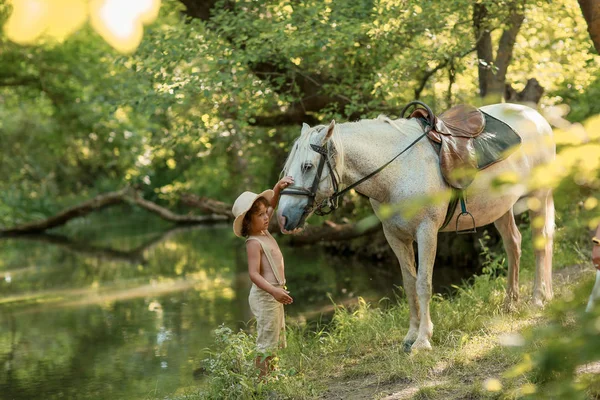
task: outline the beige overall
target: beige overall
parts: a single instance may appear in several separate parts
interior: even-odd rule
[[[256,318],[257,322],[257,350],[261,352],[274,351],[279,347],[284,349],[286,346],[284,310],[283,304],[278,302],[272,295],[261,289],[253,283],[249,295],[249,304],[252,312]],[[286,281],[281,279],[279,272],[281,266],[275,263],[272,253],[279,250],[274,248],[276,244],[269,232],[265,231],[266,236],[251,236],[245,241],[255,240],[260,243],[264,253],[272,270],[277,282],[268,282],[276,287],[284,287]]]

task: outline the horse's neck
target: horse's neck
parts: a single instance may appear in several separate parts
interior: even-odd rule
[[[345,163],[342,182],[346,186],[350,185],[371,173],[389,161],[418,137],[419,129],[410,123],[406,132],[400,127],[401,131],[383,121],[375,120],[372,123],[366,124],[359,129],[355,128],[349,129],[345,132],[341,132],[345,155]],[[418,143],[412,151],[402,155],[403,160],[396,160],[379,173],[357,186],[356,191],[380,202],[388,202],[392,187],[402,185],[406,180],[402,179],[407,172],[407,168],[400,168],[401,163],[405,165],[419,153],[423,150],[423,143]]]

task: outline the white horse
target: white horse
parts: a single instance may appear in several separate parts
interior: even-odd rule
[[[540,305],[553,297],[551,276],[554,223],[554,205],[551,189],[538,189],[529,194],[525,183],[535,167],[554,161],[555,153],[551,127],[536,110],[516,104],[498,104],[481,107],[480,110],[510,125],[523,139],[522,145],[507,158],[479,172],[466,191],[467,205],[478,226],[494,223],[502,238],[508,261],[508,277],[506,304],[510,307],[518,298],[519,287],[518,276],[521,251],[521,235],[514,220],[513,207],[518,199],[527,195],[537,197],[539,207],[531,207],[531,221],[542,221],[532,226],[534,237],[544,237],[543,248],[535,247],[536,270],[533,294],[534,303]],[[449,189],[440,172],[439,156],[427,138],[423,138],[380,172],[356,186],[356,190],[369,198],[376,215],[381,220],[385,236],[399,261],[410,313],[410,326],[403,342],[406,349],[431,349],[430,339],[433,331],[429,308],[432,291],[432,275],[437,243],[437,234],[443,224],[449,202],[430,202],[408,217],[399,213],[390,217],[382,215],[382,205],[397,204],[412,198],[427,198]],[[355,183],[411,145],[424,131],[415,119],[402,119],[392,120],[381,115],[378,119],[370,119],[336,125],[334,120],[327,126],[322,125],[311,128],[305,123],[289,155],[283,172],[294,177],[296,187],[284,190],[279,204],[278,219],[283,233],[290,233],[301,226],[306,218],[321,208],[312,206],[325,201],[337,191],[337,181],[344,185]],[[516,174],[522,183],[501,191],[491,190],[492,179],[506,173]],[[462,217],[457,230],[469,229],[471,222]],[[415,267],[414,240],[418,249],[418,272]],[[440,231],[453,231],[456,227],[453,223]],[[458,209],[451,221],[457,221]],[[319,166],[321,159],[328,162]]]

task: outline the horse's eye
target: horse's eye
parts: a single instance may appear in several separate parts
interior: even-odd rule
[[[313,167],[312,163],[307,162],[302,164],[301,169],[302,173],[306,173],[308,171]]]

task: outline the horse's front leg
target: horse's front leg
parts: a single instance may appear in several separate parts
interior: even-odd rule
[[[418,259],[418,271],[416,287],[420,311],[419,316],[420,321],[418,334],[417,338],[412,347],[413,350],[429,350],[432,348],[429,340],[432,336],[433,332],[433,324],[430,317],[430,311],[429,307],[432,294],[432,277],[437,245],[437,230],[433,224],[429,223],[423,223],[417,231]]]
[[[417,278],[413,246],[413,240],[405,239],[400,239],[397,234],[394,234],[394,229],[384,225],[383,229],[388,243],[394,252],[399,262],[401,269],[404,288],[409,308],[410,316],[410,323],[408,332],[403,340],[403,345],[404,351],[409,352],[418,335],[419,323],[419,306],[416,294],[416,282]]]

